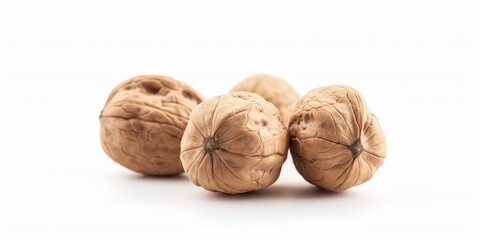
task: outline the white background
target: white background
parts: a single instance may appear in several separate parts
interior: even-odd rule
[[[15,0],[0,2],[0,162],[0,239],[65,239],[94,237],[125,238],[151,237],[156,238],[199,237],[203,234],[215,238],[271,238],[275,235],[298,239],[298,233],[317,239],[333,236],[402,237],[406,235],[479,237],[480,223],[479,191],[480,133],[479,93],[480,69],[480,7],[473,1],[235,1],[62,1],[58,0],[28,1]],[[318,191],[299,176],[288,157],[279,180],[268,189],[257,193],[232,196],[208,192],[191,184],[185,175],[174,178],[152,178],[140,176],[117,165],[106,156],[100,146],[98,116],[111,89],[121,81],[138,74],[165,74],[186,82],[208,97],[226,93],[237,82],[260,71],[287,79],[303,96],[310,89],[331,84],[350,84],[363,93],[372,111],[378,116],[388,141],[388,158],[371,181],[340,194],[329,194]]]

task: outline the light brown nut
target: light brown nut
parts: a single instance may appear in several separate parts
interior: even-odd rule
[[[277,77],[272,76],[265,74],[257,74],[246,79],[242,81],[232,88],[231,92],[238,91],[246,91],[255,93],[261,96],[266,100],[276,106],[280,113],[281,118],[284,125],[288,126],[290,115],[295,105],[299,98],[298,94],[292,86],[285,81]]]
[[[100,116],[101,128],[101,141],[103,149],[113,160],[127,168],[137,172],[149,175],[172,175],[182,173],[183,169],[179,158],[181,137],[187,124],[192,108],[203,100],[200,94],[186,84],[166,76],[145,75],[132,78],[118,85],[109,96]]]
[[[349,86],[334,85],[315,89],[311,91],[305,96],[301,98],[297,104],[290,120],[289,129],[290,148],[297,171],[303,176],[305,180],[318,187],[325,190],[338,192],[363,183],[369,180],[383,163],[386,156],[386,140],[377,119],[370,111],[360,93]]]
[[[278,179],[282,165],[286,159],[288,148],[288,137],[286,127],[281,123],[278,111],[273,105],[254,93],[244,92],[235,92],[206,100],[194,108],[181,142],[181,153],[180,157],[184,168],[193,183],[210,191],[215,191],[233,194],[242,193],[265,188],[272,184]]]

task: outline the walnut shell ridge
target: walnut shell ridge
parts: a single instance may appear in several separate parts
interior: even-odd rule
[[[202,96],[186,84],[166,76],[146,75],[132,78],[118,85],[109,96],[100,116],[101,130],[101,141],[103,149],[111,159],[127,168],[137,172],[149,175],[172,175],[182,173],[183,169],[179,158],[180,152],[180,142],[192,109],[203,100]]]
[[[289,123],[289,137],[291,154],[296,168],[306,181],[324,190],[339,192],[363,183],[371,179],[377,170],[383,163],[386,156],[386,140],[376,117],[369,110],[361,94],[352,87],[340,85],[333,85],[312,90],[306,96],[302,97],[296,105]]]
[[[280,113],[281,118],[284,125],[288,126],[290,115],[294,107],[300,96],[291,85],[284,80],[280,78],[273,76],[265,74],[258,74],[250,77],[240,82],[232,88],[231,92],[238,91],[246,91],[255,93],[261,96],[266,100],[271,103],[277,108]]]
[[[226,95],[219,96],[206,100],[194,108],[181,142],[181,153],[180,157],[184,168],[190,179],[195,185],[200,186],[210,191],[234,194],[258,190],[268,187],[278,179],[282,165],[287,157],[288,145],[288,135],[286,127],[281,123],[278,111],[275,106],[256,94],[248,92],[233,92]]]

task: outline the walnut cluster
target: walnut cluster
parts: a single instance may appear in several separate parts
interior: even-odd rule
[[[289,148],[296,168],[306,181],[324,190],[339,192],[368,181],[383,163],[386,156],[386,140],[377,118],[369,110],[362,95],[351,86],[335,85],[317,88],[300,98],[296,91],[286,82],[279,78],[264,74],[250,77],[236,85],[230,93],[204,100],[200,94],[186,84],[166,76],[148,75],[134,77],[118,85],[109,96],[100,116],[101,130],[101,142],[104,150],[113,160],[131,170],[148,175],[173,175],[185,172],[194,184],[210,191],[236,194],[263,189],[271,185],[278,179]]]

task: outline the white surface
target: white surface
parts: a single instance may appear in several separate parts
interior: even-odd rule
[[[448,1],[360,1],[311,4],[303,1],[259,3],[255,1],[187,1],[135,1],[133,5],[120,1],[46,1],[2,1],[0,8],[0,102],[1,106],[0,159],[1,163],[0,239],[38,238],[81,239],[88,237],[197,237],[204,233],[211,237],[246,238],[275,235],[296,238],[297,233],[310,234],[309,238],[355,235],[404,237],[399,231],[407,234],[479,237],[480,195],[479,189],[480,135],[479,89],[480,71],[480,19],[476,2]],[[372,111],[378,116],[388,140],[388,158],[370,182],[341,194],[328,194],[317,191],[297,174],[289,157],[278,182],[265,191],[239,196],[228,196],[208,192],[191,184],[185,175],[175,178],[149,178],[140,176],[117,165],[104,154],[100,146],[98,115],[111,89],[121,81],[138,74],[164,74],[187,82],[207,97],[225,93],[238,81],[257,72],[271,73],[290,81],[301,94],[315,87],[338,83],[352,85],[363,93]]]

